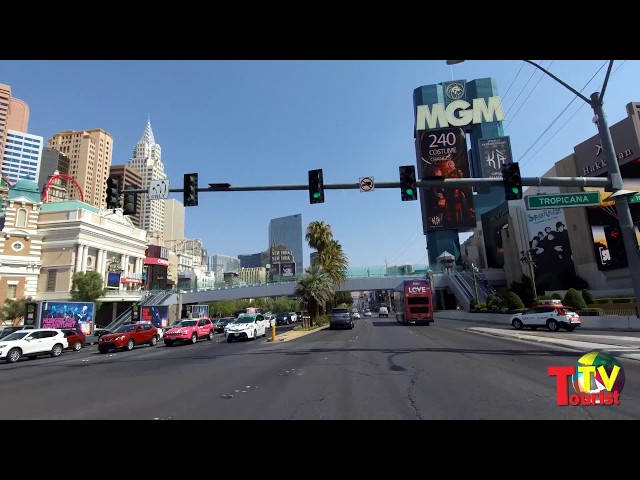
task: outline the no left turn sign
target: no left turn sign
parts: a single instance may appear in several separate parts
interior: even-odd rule
[[[374,178],[372,177],[361,177],[359,181],[360,191],[363,192],[367,192],[375,190]]]

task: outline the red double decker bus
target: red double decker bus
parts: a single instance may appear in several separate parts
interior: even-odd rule
[[[415,323],[425,323],[428,325],[434,321],[433,297],[431,283],[426,279],[416,279],[412,280],[405,280],[394,289],[394,302],[396,313],[396,319],[400,324]]]

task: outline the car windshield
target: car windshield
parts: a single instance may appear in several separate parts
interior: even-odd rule
[[[124,333],[133,332],[135,329],[136,328],[132,325],[124,325],[120,327],[113,333]]]
[[[197,324],[197,320],[183,320],[173,325],[172,327],[187,327],[194,326]]]
[[[348,310],[346,309],[333,309],[332,312],[334,314],[344,314],[348,313]]]
[[[25,331],[17,331],[3,338],[2,341],[11,341],[23,339],[24,337],[30,333],[31,332]]]
[[[255,317],[247,315],[240,315],[236,321],[235,323],[251,323],[253,322]]]

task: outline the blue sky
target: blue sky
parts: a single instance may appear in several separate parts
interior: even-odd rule
[[[31,109],[28,132],[48,139],[58,131],[102,128],[114,137],[113,164],[127,164],[150,116],[156,142],[162,146],[162,159],[172,188],[182,188],[182,174],[198,171],[200,186],[224,182],[236,186],[307,184],[308,169],[323,168],[325,184],[358,182],[360,177],[372,176],[376,182],[399,181],[398,166],[416,164],[413,134],[413,92],[416,87],[457,79],[495,78],[505,113],[505,134],[510,137],[515,160],[520,161],[522,176],[540,176],[557,161],[574,152],[573,147],[597,133],[590,107],[568,90],[521,60],[470,60],[455,66],[447,66],[444,60],[237,60],[27,60],[0,61],[0,82],[11,86],[13,96],[26,101]],[[401,202],[399,189],[380,189],[366,193],[355,190],[326,190],[324,204],[309,205],[307,191],[200,193],[199,206],[186,208],[186,237],[203,239],[209,254],[250,254],[266,249],[269,219],[300,213],[304,227],[315,220],[331,224],[335,238],[341,243],[352,267],[426,263],[427,255],[419,202]],[[640,60],[616,61],[605,97],[605,111],[610,125],[626,117],[625,104],[640,100]],[[579,91],[596,75],[582,93],[588,96],[601,87],[606,71],[605,60],[541,60],[543,66]],[[307,267],[310,250],[305,246],[304,262]],[[170,194],[181,200],[182,194]]]

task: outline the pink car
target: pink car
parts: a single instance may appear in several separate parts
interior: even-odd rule
[[[213,322],[208,318],[201,318],[199,319],[183,319],[179,322],[173,325],[167,330],[164,333],[163,339],[166,346],[171,347],[175,342],[179,342],[195,344],[198,339],[204,339],[213,340],[215,333]]]

